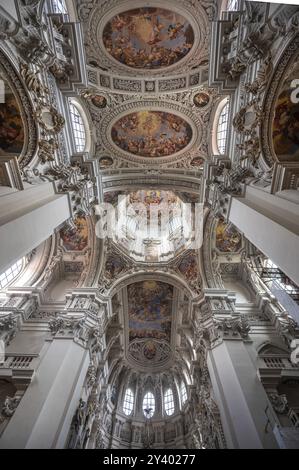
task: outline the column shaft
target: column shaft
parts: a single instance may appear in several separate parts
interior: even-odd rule
[[[225,340],[208,352],[208,357],[207,361],[209,370],[216,399],[220,410],[223,427],[228,447],[236,449],[271,448],[276,448],[278,447],[272,431],[273,422],[272,415],[272,407],[269,408],[269,402],[265,391],[257,376],[256,369],[247,351],[243,341],[235,340]],[[269,415],[271,419],[271,424],[269,421]]]
[[[67,195],[56,195],[54,189],[52,182],[39,185],[33,186],[25,190],[12,193],[0,197],[0,272],[4,271],[20,258],[28,253],[53,234],[55,228],[61,224],[71,216],[69,203]]]
[[[57,448],[64,448],[67,443],[67,439],[72,419],[78,405],[79,400],[89,363],[89,352],[71,339],[59,339],[53,340],[45,353],[32,381],[29,386],[15,412],[8,424],[0,440],[0,448],[34,448],[38,449]]]
[[[299,284],[299,205],[281,198],[252,187],[246,187],[246,194],[244,198],[237,198],[233,197],[229,217],[229,219],[245,236],[252,243],[274,262],[277,266],[297,284]]]

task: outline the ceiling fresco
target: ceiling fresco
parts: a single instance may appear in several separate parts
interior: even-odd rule
[[[162,202],[166,202],[169,204],[176,204],[179,202],[179,198],[176,194],[171,191],[151,189],[149,190],[140,190],[128,192],[122,191],[112,191],[105,193],[104,197],[104,201],[113,205],[117,204],[119,196],[128,196],[128,203],[132,204],[135,203],[143,203],[149,210],[150,204],[159,204]]]
[[[129,343],[138,340],[156,340],[170,342],[171,334],[172,307],[173,297],[173,286],[158,281],[150,280],[131,284],[128,288],[128,306],[129,328]]]
[[[60,236],[64,247],[66,251],[82,251],[87,247],[88,243],[88,228],[87,221],[85,217],[77,217],[75,220],[75,224],[76,228],[72,230],[67,231],[62,229],[60,232]]]
[[[114,254],[110,254],[107,258],[105,264],[105,274],[106,278],[111,279],[115,279],[126,269],[126,265],[123,260],[119,255]]]
[[[221,252],[238,252],[242,245],[242,236],[233,225],[224,223],[226,222],[220,220],[217,225],[216,230],[216,248]]]
[[[112,18],[106,25],[103,32],[103,43],[108,53],[119,62],[131,68],[146,69],[157,69],[170,66],[178,62],[186,56],[192,48],[194,41],[194,33],[190,24],[184,17],[177,13],[162,8],[142,7],[120,13]]]
[[[175,154],[185,148],[190,142],[192,138],[192,130],[190,125],[182,118],[174,114],[162,111],[153,111],[144,110],[132,113],[122,117],[113,125],[111,133],[113,142],[121,149],[135,155],[152,158],[169,156]]]
[[[150,218],[150,212],[151,208],[155,208],[161,204],[167,204],[167,207],[172,208],[172,205],[179,205],[181,201],[180,201],[179,197],[175,195],[172,191],[154,190],[140,190],[129,193],[128,204],[143,204],[146,208],[148,221]]]
[[[19,155],[21,154],[24,144],[24,128],[18,103],[12,91],[6,82],[4,81],[5,90],[4,103],[0,103],[0,155],[10,154]]]
[[[274,148],[276,155],[280,161],[298,161],[299,155],[299,105],[298,100],[292,98],[296,91],[291,85],[292,81],[299,78],[299,58],[297,58],[284,80],[280,93],[275,106],[275,112],[272,131]]]
[[[178,267],[179,272],[184,276],[187,281],[194,281],[198,279],[199,273],[197,258],[195,254],[194,253],[190,253],[186,256],[185,256],[179,264]]]

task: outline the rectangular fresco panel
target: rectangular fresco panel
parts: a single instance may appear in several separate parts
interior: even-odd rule
[[[273,122],[273,142],[275,153],[280,161],[293,161],[297,162],[299,157],[299,115],[298,86],[296,89],[295,82],[299,76],[299,58],[293,64],[285,78],[275,106],[275,114]]]
[[[225,221],[220,220],[217,225],[216,230],[216,248],[221,252],[230,252],[232,253],[237,252],[241,249],[242,243],[242,236],[232,224],[227,224],[223,222]]]
[[[9,86],[5,82],[5,92],[4,103],[0,103],[0,155],[12,154],[17,156],[21,154],[24,143],[24,129],[19,106],[15,97]]]
[[[84,250],[87,246],[88,242],[88,229],[87,222],[85,217],[77,217],[75,220],[76,229],[68,231],[65,231],[63,228],[60,232],[60,236],[64,247],[67,251],[80,251]]]
[[[129,342],[138,339],[154,339],[170,341],[171,333],[171,322],[173,295],[173,286],[157,281],[151,280],[136,283],[129,286],[128,291],[129,329]]]

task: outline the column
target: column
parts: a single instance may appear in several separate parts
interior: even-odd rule
[[[56,194],[52,183],[45,183],[30,187],[24,190],[5,194],[0,197],[0,272],[4,271],[20,258],[28,253],[53,234],[54,230],[71,216],[71,210],[68,195],[64,194],[62,195]]]
[[[233,197],[230,208],[229,219],[245,236],[252,243],[269,258],[288,276],[297,284],[299,284],[299,204],[266,192],[251,186],[247,186],[244,198]]]
[[[59,337],[45,344],[46,349],[40,364],[37,369],[35,375],[8,424],[0,440],[0,448],[7,449],[11,448],[42,449],[65,448],[72,419],[76,410],[89,364],[89,351],[69,338]]]
[[[228,448],[239,449],[256,449],[279,448],[272,430],[275,425],[271,407],[264,389],[257,375],[256,369],[248,352],[246,346],[242,340],[229,339],[221,342],[208,351],[207,363],[217,403],[220,411],[222,424]]]

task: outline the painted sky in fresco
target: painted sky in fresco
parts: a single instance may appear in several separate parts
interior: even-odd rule
[[[128,291],[129,332],[129,340],[132,341],[135,339],[154,339],[170,341],[171,329],[171,321],[173,294],[173,287],[168,284],[157,281],[151,280],[136,283],[129,286]]]
[[[146,69],[156,69],[173,65],[186,56],[192,48],[194,41],[194,35],[192,27],[186,19],[177,13],[164,9],[143,7],[121,13],[112,18],[105,27],[103,33],[103,41],[107,51],[111,55],[118,61],[130,67]]]
[[[137,155],[151,158],[167,156],[177,153],[188,145],[192,137],[192,130],[189,124],[180,117],[171,113],[158,111],[148,111],[144,110],[129,114],[124,116],[113,125],[112,132],[112,138],[115,144],[124,151]]]
[[[60,231],[60,235],[64,246],[67,251],[81,251],[87,247],[88,241],[88,229],[87,222],[85,217],[77,217],[75,220],[76,229],[68,231],[62,230]]]

